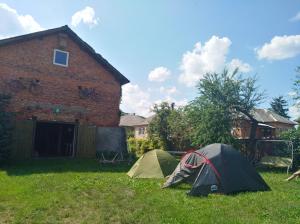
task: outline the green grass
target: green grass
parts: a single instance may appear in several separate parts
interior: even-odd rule
[[[289,182],[283,180],[288,176],[282,171],[264,171],[260,172],[273,191],[268,192],[244,193],[229,196],[221,195],[210,195],[205,198],[185,196],[190,186],[186,185],[171,189],[160,189],[163,180],[151,180],[131,179],[125,175],[129,165],[106,166],[100,165],[94,160],[77,160],[49,159],[47,160],[35,160],[24,163],[12,165],[0,170],[0,223],[86,223],[201,223],[300,223],[300,180]]]

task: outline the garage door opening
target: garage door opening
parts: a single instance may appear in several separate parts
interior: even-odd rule
[[[69,157],[74,156],[75,130],[75,125],[66,123],[46,122],[37,122],[36,125],[35,133],[34,156],[39,157]]]

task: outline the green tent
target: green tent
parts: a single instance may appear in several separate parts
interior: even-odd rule
[[[167,152],[162,150],[152,150],[142,155],[136,162],[132,167],[127,174],[129,176],[132,178],[163,178],[169,175],[173,172],[176,167],[178,162],[177,161],[174,157]]]

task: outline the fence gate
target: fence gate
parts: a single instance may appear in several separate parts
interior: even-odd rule
[[[96,157],[96,126],[80,125],[79,124],[78,131],[77,146],[77,150],[76,157]]]
[[[13,159],[27,159],[31,157],[33,152],[33,146],[34,126],[34,121],[32,120],[24,120],[22,121],[16,121],[13,136],[13,141],[11,157]]]

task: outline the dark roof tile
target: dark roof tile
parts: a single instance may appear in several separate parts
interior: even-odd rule
[[[264,109],[255,109],[251,112],[255,119],[259,122],[265,123],[274,122],[289,124],[293,125],[297,125],[299,123],[290,120],[270,110]]]

